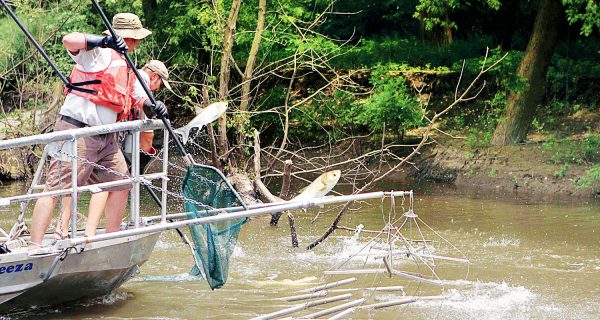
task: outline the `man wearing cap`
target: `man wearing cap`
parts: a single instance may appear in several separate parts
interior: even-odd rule
[[[158,60],[151,60],[140,70],[140,74],[149,87],[153,91],[159,89],[161,85],[164,85],[168,90],[173,91],[168,81],[169,73],[167,68],[164,63]],[[141,132],[140,137],[140,147],[146,154],[154,155],[156,152],[152,145],[154,134],[153,130]],[[134,87],[134,92],[137,95],[144,96],[145,100],[136,103],[143,105],[148,99],[143,90],[143,88],[136,79],[136,83]],[[140,166],[143,169],[148,160],[143,152]],[[143,111],[143,108],[137,108],[142,112],[135,118],[143,120],[147,118]],[[143,161],[145,164],[141,165]]]
[[[121,54],[128,51],[133,51],[144,38],[151,34],[150,30],[144,29],[137,15],[129,13],[119,13],[113,17],[113,27],[117,35],[116,39],[109,35],[102,36],[73,32],[63,37],[63,45],[76,63],[70,76],[70,83],[65,89],[66,98],[54,127],[54,131],[67,130],[91,126],[111,124],[128,117],[133,101],[142,101],[145,96],[135,96],[133,91],[135,78],[134,74]],[[77,180],[78,185],[85,185],[93,172],[100,183],[117,180],[129,175],[125,161],[114,133],[78,139],[77,156],[115,171],[119,176],[78,161]],[[106,214],[112,216],[123,216],[127,202],[128,192],[132,185],[128,184],[104,189],[107,198],[89,202],[90,216],[96,212],[103,212],[106,204]],[[57,201],[57,197],[44,197],[37,200],[33,213],[31,228],[31,241],[34,247],[40,246],[51,219]],[[71,161],[62,162],[52,157],[47,174],[45,191],[70,188],[71,176]],[[161,116],[166,116],[166,108],[162,102],[158,102],[154,105],[147,101],[144,106],[146,112],[155,112]],[[120,219],[119,224],[107,223],[107,232],[119,231]],[[62,204],[64,210],[70,206],[70,197],[65,197]]]

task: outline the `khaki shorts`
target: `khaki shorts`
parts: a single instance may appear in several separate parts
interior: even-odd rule
[[[83,138],[78,139],[77,148],[78,157],[89,161],[113,170],[123,175],[130,176],[124,157],[117,142],[115,133],[111,133]],[[45,191],[49,191],[61,189],[66,189],[71,187],[71,161],[61,161],[51,158],[46,178]],[[78,186],[114,181],[123,179],[123,176],[83,163],[78,159],[77,178],[77,182]],[[58,131],[76,129],[76,126],[59,119],[55,124],[54,131]],[[116,186],[108,188],[102,188],[103,191],[113,191],[128,190],[132,188],[131,183],[126,185]]]

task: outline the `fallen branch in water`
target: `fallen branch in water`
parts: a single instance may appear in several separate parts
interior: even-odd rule
[[[352,194],[361,193],[369,189],[382,180],[390,174],[396,171],[411,160],[415,156],[420,153],[421,148],[428,143],[431,134],[437,121],[454,107],[460,103],[475,99],[481,92],[485,86],[485,80],[479,90],[472,95],[471,92],[482,76],[484,74],[494,67],[507,56],[505,55],[487,67],[486,66],[489,51],[488,47],[479,73],[459,95],[459,90],[465,66],[464,62],[457,85],[456,86],[454,101],[443,110],[429,119],[425,113],[423,117],[429,122],[420,141],[410,154],[403,158],[400,162],[384,173],[376,177]],[[342,208],[326,232],[306,248],[310,250],[314,248],[330,236],[338,227],[339,222],[342,220],[344,214],[353,202],[347,202]]]
[[[258,193],[272,203],[281,202],[286,201],[272,194],[264,184],[261,179],[260,170],[260,145],[259,134],[257,130],[255,130],[254,141],[254,152],[255,150],[254,161],[255,176],[254,183],[255,187]],[[293,247],[298,247],[297,230],[296,232],[294,217],[290,212],[287,212],[288,220],[290,227],[291,239]],[[281,213],[274,213],[271,220],[272,222],[276,215],[278,220]]]

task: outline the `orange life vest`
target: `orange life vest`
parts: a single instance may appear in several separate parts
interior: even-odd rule
[[[83,71],[76,66],[73,69],[69,77],[70,83],[64,90],[65,94],[71,93],[83,97],[95,104],[101,105],[111,109],[119,114],[117,121],[124,119],[129,115],[131,107],[134,101],[132,97],[135,76],[121,55],[115,51],[111,49],[111,61],[106,69],[95,72],[89,72]]]

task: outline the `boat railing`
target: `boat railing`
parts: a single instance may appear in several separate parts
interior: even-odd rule
[[[169,134],[161,121],[156,120],[134,121],[56,132],[0,141],[0,150],[41,144],[45,144],[44,153],[35,173],[33,180],[27,194],[0,198],[0,206],[4,206],[16,201],[22,202],[20,220],[26,211],[28,202],[33,199],[51,196],[70,195],[75,200],[71,202],[72,207],[71,238],[56,241],[52,248],[56,250],[67,250],[75,246],[84,246],[89,243],[169,230],[187,226],[213,223],[227,220],[247,218],[260,215],[296,209],[304,209],[329,204],[388,197],[400,197],[409,196],[412,204],[412,191],[374,192],[341,196],[324,197],[252,206],[233,207],[208,210],[198,217],[188,217],[189,212],[171,214],[167,215],[168,177],[168,156]],[[131,163],[131,175],[118,180],[91,185],[77,186],[77,161],[88,161],[77,156],[77,138],[124,131],[132,132],[132,150]],[[130,224],[135,228],[108,233],[101,232],[93,236],[85,236],[77,232],[77,201],[79,192],[101,192],[104,188],[132,183],[133,186],[130,199]],[[44,168],[44,162],[49,154],[64,158],[67,153],[72,154],[66,158],[72,165],[72,187],[59,190],[36,192],[44,186],[39,184]],[[140,131],[163,129],[162,170],[156,173],[140,174],[139,160],[140,152]],[[161,196],[161,215],[140,219],[140,183],[150,187],[150,180],[162,179]],[[68,141],[60,146],[56,144],[51,149],[52,143]],[[225,212],[229,214],[219,214]]]
[[[130,200],[130,224],[136,228],[140,227],[140,185],[142,181],[147,182],[157,179],[162,179],[161,190],[167,190],[168,179],[168,152],[169,134],[160,120],[136,120],[126,122],[68,130],[4,140],[0,142],[0,150],[37,145],[45,145],[43,153],[29,188],[27,194],[0,198],[0,206],[6,206],[16,201],[21,201],[21,217],[26,211],[30,200],[52,196],[52,197],[70,195],[73,200],[71,204],[71,237],[75,238],[77,234],[77,204],[78,194],[82,192],[100,192],[109,187],[119,186],[129,184],[133,184]],[[82,160],[77,155],[78,138],[126,131],[131,132],[131,150],[137,150],[137,152],[131,152],[130,178],[126,179],[117,178],[113,181],[81,186],[77,185],[77,174],[78,162]],[[140,131],[163,129],[163,145],[162,168],[159,172],[147,174],[140,174]],[[55,156],[66,156],[61,161],[71,161],[71,187],[57,190],[36,192],[45,188],[40,182],[45,166],[45,162],[48,155]],[[161,210],[162,222],[166,222],[167,206],[167,192],[162,192]]]

